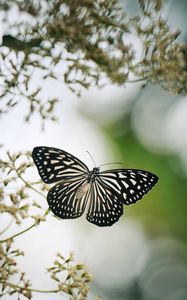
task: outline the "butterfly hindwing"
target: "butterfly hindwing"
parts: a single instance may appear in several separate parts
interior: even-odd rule
[[[81,176],[83,176],[89,172],[87,166],[80,160],[69,153],[65,151],[56,148],[50,147],[40,146],[42,147],[36,147],[33,149],[32,156],[42,180],[46,183],[52,183]]]
[[[120,217],[123,213],[123,206],[122,202],[118,201],[118,198],[116,194],[109,188],[101,182],[99,178],[96,178],[95,182],[93,183],[90,191],[88,203],[89,203],[88,207],[88,211],[86,217],[88,221],[96,225],[101,227],[106,226],[110,226],[119,220]]]
[[[115,193],[118,197],[119,201],[120,201],[124,204],[128,205],[134,203],[140,199],[155,185],[158,180],[157,176],[147,171],[132,169],[115,169],[113,170],[109,170],[101,172],[98,175],[100,179],[106,186],[110,187],[114,194]]]
[[[57,216],[63,219],[72,219],[80,217],[84,212],[86,204],[84,197],[80,197],[79,189],[86,184],[86,179],[82,179],[76,180],[78,179],[74,180],[67,180],[59,183],[52,187],[49,191],[47,196],[47,200],[50,208],[53,213]]]

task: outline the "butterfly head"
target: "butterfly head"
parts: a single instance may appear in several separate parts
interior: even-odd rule
[[[94,167],[92,171],[93,174],[98,174],[100,170],[100,168],[98,167]]]

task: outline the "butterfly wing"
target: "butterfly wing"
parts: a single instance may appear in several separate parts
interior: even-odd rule
[[[41,179],[46,183],[52,183],[63,180],[67,180],[72,178],[79,178],[82,176],[83,178],[88,174],[89,170],[85,164],[77,158],[69,153],[60,149],[49,147],[42,146],[40,147],[36,147],[33,149],[32,156],[35,163],[38,169]]]
[[[156,184],[158,180],[157,176],[147,171],[140,170],[134,169],[116,169],[112,170],[109,170],[101,172],[100,172],[98,176],[102,183],[112,190],[114,192],[113,193],[117,195],[117,197],[123,204],[127,204],[128,205],[134,203],[140,199]]]
[[[76,179],[66,180],[57,184],[49,190],[47,197],[47,200],[50,208],[53,213],[57,216],[63,219],[72,219],[80,217],[84,212],[86,205],[86,198],[81,196],[85,193],[81,189],[86,186],[87,188],[87,179],[85,178],[86,179],[79,178],[79,180]]]
[[[119,201],[117,196],[116,193],[113,193],[113,190],[109,187],[102,183],[102,181],[98,178],[97,177],[93,183],[92,183],[91,187],[90,192],[87,196],[88,207],[88,211],[86,217],[88,221],[98,226],[110,226],[119,220],[120,217],[123,213],[123,206],[122,202]]]

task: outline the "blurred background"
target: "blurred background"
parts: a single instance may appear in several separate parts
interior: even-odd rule
[[[187,98],[168,94],[155,86],[141,88],[141,84],[130,83],[123,88],[118,88],[110,85],[102,89],[93,88],[82,95],[81,99],[77,99],[63,84],[48,80],[43,92],[46,95],[57,96],[62,100],[58,107],[59,122],[46,124],[45,132],[41,131],[40,120],[35,116],[29,124],[24,124],[23,117],[26,107],[22,104],[0,120],[1,140],[6,149],[13,151],[31,150],[35,146],[43,145],[61,148],[71,153],[86,163],[91,170],[93,164],[86,152],[88,150],[98,165],[115,161],[122,161],[126,168],[134,168],[148,170],[158,175],[160,179],[157,185],[140,201],[135,205],[124,207],[125,213],[116,224],[108,228],[99,228],[86,221],[84,216],[76,220],[57,220],[52,214],[40,226],[17,238],[15,245],[25,250],[25,257],[19,260],[19,267],[27,273],[27,277],[31,278],[35,288],[49,289],[54,287],[45,270],[52,262],[55,253],[59,250],[66,255],[72,250],[76,253],[76,260],[84,262],[94,277],[91,289],[90,299],[97,295],[106,300],[187,300]],[[167,3],[165,12],[169,25],[173,28],[179,27],[182,31],[180,39],[186,41],[187,32],[186,23],[187,0],[180,1],[172,0]],[[61,295],[35,294],[33,299],[62,299]],[[133,12],[137,9],[131,0],[125,5]],[[37,197],[37,201],[42,202],[43,206],[47,208],[47,203]],[[36,170],[31,176],[39,177]],[[14,225],[9,232],[15,233]],[[2,224],[6,224],[7,220],[2,219]],[[10,299],[8,295],[5,300]]]

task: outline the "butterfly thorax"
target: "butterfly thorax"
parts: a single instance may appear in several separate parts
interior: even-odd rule
[[[100,168],[99,167],[95,167],[94,169],[93,167],[93,170],[89,172],[87,180],[87,183],[93,183],[95,180],[96,175],[99,173]]]

